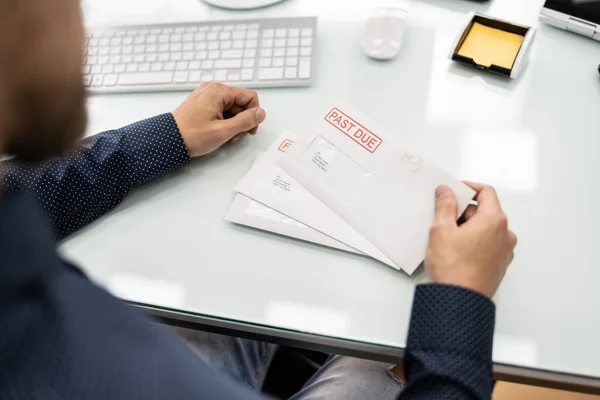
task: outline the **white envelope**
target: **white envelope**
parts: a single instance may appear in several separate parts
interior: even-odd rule
[[[252,227],[310,242],[354,253],[358,253],[358,251],[334,239],[264,205],[240,193],[236,193],[234,200],[228,212],[225,217],[227,221]],[[263,156],[264,152],[260,152],[255,159],[253,165]]]
[[[231,206],[225,218],[227,221],[252,227],[310,242],[354,253],[359,253],[358,251],[314,229],[272,209],[242,194],[237,193]]]
[[[457,218],[462,214],[474,196],[474,191],[439,168],[404,147],[390,135],[365,116],[345,105],[340,104],[323,111],[317,125],[310,134],[297,141],[293,147],[278,161],[279,165],[303,186],[365,237],[405,271],[411,275],[424,259],[429,230],[434,218],[434,191],[439,184],[446,184],[454,190],[459,204]]]
[[[341,242],[394,268],[399,269],[390,259],[314,196],[300,185],[276,164],[279,158],[293,147],[293,143],[297,140],[296,136],[290,133],[284,133],[278,138],[238,184],[234,190],[325,234]]]

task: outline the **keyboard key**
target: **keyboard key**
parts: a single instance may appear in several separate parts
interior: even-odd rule
[[[243,67],[246,68],[253,68],[255,65],[255,60],[253,59],[245,59],[243,62]]]
[[[214,65],[214,61],[212,60],[207,60],[202,63],[202,69],[212,69]]]
[[[189,82],[195,83],[199,83],[201,80],[201,72],[199,71],[191,71],[189,75]]]
[[[91,38],[93,39],[90,39],[89,44],[90,47],[97,46],[99,45],[99,39],[95,38]]]
[[[272,63],[271,59],[269,58],[261,58],[259,61],[259,66],[262,67],[270,67]]]
[[[254,31],[248,31],[247,34],[247,39],[257,39],[258,37],[258,31]]]
[[[285,47],[286,45],[286,39],[276,39],[274,42],[274,46],[277,47]]]
[[[87,60],[87,64],[89,65],[93,65],[97,64],[98,58],[94,56],[90,57],[88,57]]]
[[[170,51],[173,52],[178,52],[182,51],[182,44],[180,43],[174,43],[170,45]]]
[[[123,56],[122,57],[122,63],[127,64],[133,62],[133,56],[131,55],[125,55]]]
[[[144,28],[139,30],[139,34],[142,35],[146,36],[150,34],[150,29],[146,28]]]
[[[299,78],[302,79],[306,79],[310,78],[311,74],[311,58],[309,57],[302,57],[301,59],[300,57],[299,72]]]
[[[290,38],[289,40],[288,38],[287,45],[289,47],[298,47],[300,44],[300,40],[297,38]]]
[[[170,39],[169,35],[167,34],[163,34],[161,35],[160,35],[158,40],[160,44],[161,43],[168,43]]]
[[[110,44],[110,39],[108,38],[101,38],[99,42],[99,45],[102,46],[109,46]]]
[[[211,27],[211,31],[215,32],[219,32],[223,30],[223,27],[220,25],[214,25]]]
[[[285,69],[285,78],[288,79],[296,79],[297,77],[297,68],[295,67],[290,67]]]
[[[137,72],[138,70],[138,64],[128,64],[126,70],[128,72]]]
[[[220,40],[227,40],[231,39],[231,32],[227,31],[223,31],[225,32],[221,32],[219,36]]]
[[[208,57],[210,59],[218,59],[220,56],[220,51],[218,50],[214,50],[209,52]]]
[[[245,81],[248,81],[253,79],[254,74],[254,70],[252,69],[243,69],[242,72],[241,79]]]
[[[145,46],[143,45],[138,45],[134,46],[134,53],[139,54],[141,54],[145,52]]]
[[[246,37],[246,32],[244,31],[235,31],[234,33],[233,31],[232,38],[235,40],[245,39]]]
[[[109,60],[109,57],[107,56],[102,56],[98,58],[98,64],[105,65],[103,64],[108,64]]]
[[[147,40],[145,41],[149,44],[154,44],[158,42],[158,36],[156,35],[150,35],[152,36],[148,36]]]
[[[291,38],[299,37],[300,35],[300,30],[296,28],[290,28],[288,32],[288,36]]]
[[[152,44],[147,46],[146,51],[150,53],[155,53],[159,51],[157,45]]]
[[[105,65],[102,69],[102,73],[105,74],[112,74],[114,71],[114,66],[112,65]]]
[[[177,43],[182,41],[182,35],[178,33],[174,34],[173,33],[170,37],[170,42],[173,43]]]
[[[218,40],[218,34],[216,32],[212,32],[207,35],[207,39],[210,40],[215,41],[213,40]]]
[[[170,34],[174,33],[174,28],[164,28],[163,31],[164,34]]]
[[[173,78],[173,72],[150,72],[148,73],[128,73],[119,75],[118,84],[122,86],[150,85],[155,84],[168,84],[172,82]]]
[[[256,23],[254,24],[250,24],[248,27],[249,30],[256,30],[260,29],[260,25]]]
[[[163,64],[163,70],[168,71],[173,71],[175,69],[176,63],[172,61],[171,61]]]
[[[188,69],[188,62],[186,61],[179,61],[178,63],[177,61],[176,67],[175,69],[179,71],[183,71]]]
[[[272,57],[272,53],[273,53],[271,49],[262,49],[260,53],[260,56],[263,57]]]
[[[124,64],[119,64],[115,66],[114,72],[117,73],[122,73],[126,71],[126,65]]]
[[[264,48],[269,48],[273,47],[273,42],[275,42],[271,39],[263,39],[261,43],[261,47]]]
[[[240,31],[240,30],[245,31],[247,29],[247,25],[245,24],[238,24],[235,26],[235,30]]]
[[[225,81],[227,78],[227,71],[225,70],[216,70],[214,76],[214,80],[217,81]]]
[[[101,86],[103,83],[103,76],[101,75],[94,75],[92,81],[92,86]]]
[[[286,60],[286,66],[290,67],[291,66],[297,66],[298,62],[298,58],[294,57],[288,57]]]
[[[163,61],[168,61],[170,58],[170,54],[168,53],[160,53],[158,56],[158,61],[165,62]]]
[[[202,26],[198,28],[198,31],[201,32],[208,32],[210,30],[209,26]]]
[[[313,32],[311,28],[304,28],[306,29],[302,29],[301,33],[302,37],[312,37]]]
[[[214,77],[215,76],[211,73],[203,73],[202,78],[202,82],[209,82],[213,81]]]
[[[156,35],[160,35],[162,33],[162,29],[158,28],[153,28],[155,29],[151,29],[151,34]]]
[[[92,78],[90,75],[87,75],[83,76],[83,83],[85,87],[87,87],[91,86]]]
[[[150,71],[150,66],[152,66],[148,63],[143,63],[139,65],[139,67],[138,71],[141,72],[146,72]]]
[[[182,48],[183,51],[193,51],[194,49],[194,43],[185,43]]]
[[[285,55],[286,49],[284,48],[276,48],[275,50],[274,48],[273,56],[276,57],[284,57]]]
[[[178,61],[182,60],[183,56],[184,55],[180,52],[170,53],[170,60],[173,61]]]
[[[155,72],[162,71],[163,67],[163,63],[161,62],[156,62],[151,65],[151,71]]]
[[[103,71],[102,70],[103,67],[99,65],[96,65],[91,68],[91,73],[94,74],[99,74]]]
[[[206,34],[202,32],[200,32],[195,34],[194,39],[196,42],[203,41],[207,40],[206,39]]]
[[[257,40],[250,40],[246,41],[246,48],[256,48],[257,46]]]
[[[183,60],[188,61],[193,60],[195,56],[195,53],[193,52],[184,52],[183,55]]]
[[[194,34],[195,33],[198,31],[198,28],[194,26],[190,27],[187,27],[186,29],[186,33],[190,33]]]
[[[143,36],[136,36],[134,40],[134,44],[145,44],[146,40],[147,39]]]
[[[301,45],[304,46],[312,46],[312,38],[303,38],[301,41]]]
[[[135,29],[131,29],[127,31],[127,35],[130,36],[137,36],[138,34],[138,30]]]
[[[233,31],[235,28],[235,26],[233,25],[225,25],[223,28],[224,31]]]
[[[285,60],[284,58],[278,57],[277,58],[273,58],[272,63],[273,67],[280,67],[284,66]]]
[[[133,53],[134,48],[132,47],[134,46],[123,46],[122,49],[122,54],[129,54]]]
[[[91,66],[87,65],[85,65],[84,67],[83,65],[82,73],[87,75],[91,73]]]
[[[206,51],[198,51],[200,52],[196,52],[195,57],[198,60],[205,60],[207,58],[208,54]]]
[[[117,46],[121,45],[122,41],[122,38],[118,37],[115,37],[111,39],[110,44],[112,46]]]
[[[254,49],[248,49],[244,51],[244,57],[247,58],[255,58],[256,56],[256,50]]]
[[[244,41],[240,40],[237,40],[233,42],[233,48],[236,49],[243,49],[244,47]]]
[[[262,68],[258,70],[258,79],[261,80],[278,80],[283,78],[284,71],[283,68]]]
[[[182,36],[182,41],[185,42],[192,42],[194,38],[194,35],[190,33],[187,33]]]
[[[277,29],[275,35],[278,38],[285,38],[287,35],[287,29]]]
[[[176,27],[175,29],[175,33],[177,34],[181,34],[185,32],[185,27]]]
[[[104,82],[102,83],[106,86],[115,86],[117,83],[118,76],[115,74],[109,74],[104,77]]]
[[[267,39],[275,37],[274,36],[274,30],[272,29],[264,29],[262,33],[262,37]]]
[[[108,55],[110,52],[110,48],[108,47],[100,47],[98,53],[100,55]]]
[[[135,56],[134,54],[133,61],[139,63],[146,61],[145,60],[145,54],[136,54]]]
[[[242,58],[243,56],[243,51],[241,50],[227,50],[221,52],[221,58],[228,59],[238,58]]]
[[[122,49],[122,47],[120,46],[115,46],[110,49],[110,54],[114,55],[119,54],[121,53]]]
[[[206,47],[210,50],[215,50],[219,49],[219,42],[215,41],[208,43],[208,47]]]
[[[222,60],[217,60],[215,63],[215,68],[223,69],[240,68],[241,68],[242,64],[242,60],[238,59],[234,59],[230,60],[220,59]]]
[[[201,67],[201,62],[199,61],[193,61],[189,63],[189,69],[192,70],[199,70]]]
[[[308,47],[306,48],[301,48],[300,52],[301,54],[301,56],[311,56],[312,50],[312,48]]]
[[[177,83],[185,83],[188,81],[189,73],[190,72],[184,71],[179,71],[175,73],[174,78],[174,82]]]
[[[299,55],[299,49],[296,47],[292,48],[288,48],[287,51],[287,56],[291,56],[296,57]]]
[[[98,48],[96,47],[90,47],[88,50],[88,55],[97,55],[98,53]]]
[[[158,47],[158,51],[161,52],[168,52],[170,48],[170,45],[168,44],[160,44]]]
[[[231,49],[232,45],[232,42],[228,40],[224,41],[222,41],[221,44],[220,48],[223,50],[226,50]]]
[[[150,53],[152,54],[147,54],[146,57],[145,61],[152,63],[152,62],[156,62],[158,59],[158,54],[154,53]]]

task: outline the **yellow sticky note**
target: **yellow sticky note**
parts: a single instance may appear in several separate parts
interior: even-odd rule
[[[467,36],[456,54],[466,57],[471,58],[478,64],[487,67],[493,64],[504,68],[511,69],[525,37],[523,36],[483,25],[477,22],[474,22]]]

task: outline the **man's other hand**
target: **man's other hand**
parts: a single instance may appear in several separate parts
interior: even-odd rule
[[[513,251],[517,242],[515,234],[508,229],[508,222],[495,191],[492,187],[480,184],[466,183],[477,192],[476,198],[478,206],[470,205],[463,216],[465,222],[459,226],[456,221],[457,211],[457,200],[451,189],[446,186],[438,187],[435,194],[436,211],[435,220],[430,232],[425,261],[425,265],[429,278],[435,283],[461,286],[478,292],[491,298],[497,290],[514,255]]]
[[[260,106],[257,94],[253,91],[217,83],[204,83],[187,98],[173,113],[174,117],[191,157],[198,157],[212,152],[227,142],[235,142],[242,136],[248,133],[252,135],[256,134],[259,124],[263,122],[266,116],[265,112]]]

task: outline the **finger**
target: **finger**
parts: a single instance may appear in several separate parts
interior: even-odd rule
[[[463,214],[461,218],[462,222],[466,222],[470,220],[477,212],[477,206],[473,204],[470,204],[467,208]]]
[[[230,139],[228,143],[233,144],[234,144],[248,134],[246,133],[242,133],[238,134],[231,139]]]
[[[456,198],[451,188],[445,185],[439,185],[435,192],[435,223],[443,225],[452,225],[457,226],[457,207],[458,207]]]
[[[513,250],[515,248],[518,242],[518,239],[515,233],[514,232],[509,230],[508,235],[509,233],[509,242]]]
[[[261,123],[263,122],[266,117],[265,111],[261,108],[252,108],[239,113],[231,118],[223,120],[218,122],[220,131],[225,137],[225,142],[240,133],[245,133],[250,131],[257,127]]]
[[[486,185],[484,184],[465,181],[464,183],[476,191],[475,199],[478,203],[478,209],[482,211],[490,211],[497,212],[502,210],[499,199],[495,190],[492,186]]]
[[[260,105],[257,93],[253,90],[245,89],[237,87],[221,85],[221,89],[223,94],[223,106],[224,110],[229,110],[235,106],[243,108],[244,110],[254,108],[260,107]]]

